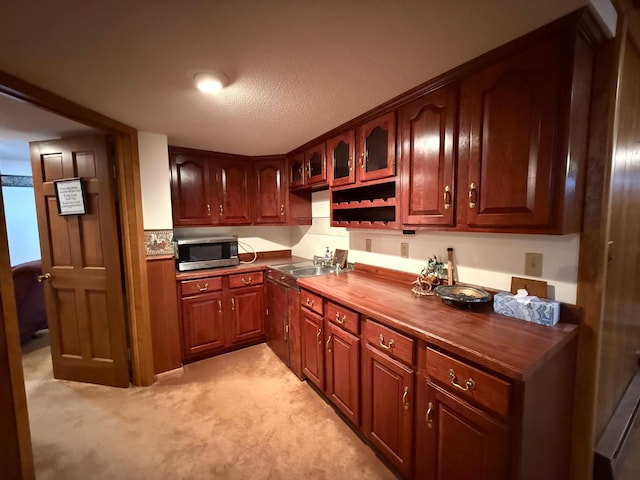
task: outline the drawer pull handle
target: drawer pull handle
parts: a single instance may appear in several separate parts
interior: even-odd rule
[[[433,404],[432,402],[428,402],[428,407],[426,413],[426,420],[427,426],[429,429],[433,428],[433,420],[431,416],[433,409]]]
[[[389,340],[388,345],[384,345],[384,338],[383,333],[379,334],[379,344],[383,349],[387,350],[391,350],[395,347],[395,343],[393,339]]]
[[[200,292],[203,292],[207,290],[209,285],[208,283],[209,282],[205,283],[203,287],[200,286],[200,284],[196,284]]]
[[[328,352],[332,352],[331,346],[332,336],[333,335],[330,335],[326,343],[327,348]]]
[[[455,373],[453,369],[449,369],[449,375],[451,379],[451,384],[456,388],[462,391],[467,391],[473,389],[475,385],[475,383],[472,378],[470,378],[466,381],[465,386],[460,385],[457,381],[457,378]]]
[[[408,398],[409,388],[410,387],[406,386],[404,388],[404,392],[402,398],[402,402],[405,410],[408,410],[409,408]]]
[[[322,333],[322,330],[320,329],[319,328],[316,335],[317,337],[318,345],[321,345],[322,341],[321,337]]]
[[[246,281],[245,278],[241,278],[242,283],[245,285],[251,285],[252,283],[252,278],[250,275]]]
[[[335,317],[335,321],[340,324],[343,325],[345,324],[347,318],[346,315],[343,315],[341,320],[339,312],[336,312]]]
[[[306,305],[312,309],[315,302],[314,300],[307,297],[306,300]]]

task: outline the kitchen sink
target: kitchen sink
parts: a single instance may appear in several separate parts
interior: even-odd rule
[[[333,273],[336,271],[336,268],[332,266],[321,266],[317,265],[315,266],[305,267],[293,269],[288,273],[298,278],[313,276],[323,275]]]

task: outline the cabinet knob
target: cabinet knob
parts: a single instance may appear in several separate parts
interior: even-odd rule
[[[475,387],[475,383],[472,378],[470,378],[466,381],[465,386],[460,385],[457,381],[457,378],[454,370],[450,368],[449,372],[451,383],[454,387],[460,390],[465,392],[474,388]]]
[[[469,209],[470,207],[472,209],[476,207],[477,201],[477,186],[475,183],[471,183],[469,187]]]

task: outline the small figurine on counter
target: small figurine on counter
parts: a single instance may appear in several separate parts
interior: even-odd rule
[[[413,286],[412,291],[416,296],[433,295],[433,289],[438,285],[447,283],[447,269],[442,261],[441,261],[434,255],[433,257],[428,259],[427,264],[423,269],[418,277],[412,284]]]

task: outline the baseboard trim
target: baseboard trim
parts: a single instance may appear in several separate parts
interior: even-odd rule
[[[157,380],[158,380],[170,378],[179,377],[183,375],[184,373],[184,368],[185,367],[181,366],[180,367],[160,373],[156,374]]]
[[[595,449],[594,468],[594,479],[599,480],[615,480],[616,468],[617,462],[624,448],[629,432],[635,421],[640,421],[638,414],[640,406],[640,372],[633,377],[615,412],[598,442]]]

